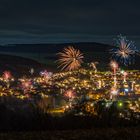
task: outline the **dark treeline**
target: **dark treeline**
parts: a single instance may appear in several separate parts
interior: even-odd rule
[[[71,113],[65,113],[65,115],[61,116],[62,117],[58,116],[53,117],[47,113],[45,113],[39,108],[37,104],[38,102],[34,100],[24,100],[18,99],[11,97],[2,97],[0,100],[1,100],[0,105],[0,131],[36,131],[47,130],[63,130],[82,129],[86,129],[110,127],[133,127],[137,126],[138,127],[140,126],[140,122],[132,118],[131,120],[127,120],[121,119],[116,117],[117,110],[112,110],[111,112],[107,112],[99,109],[98,116],[87,116],[89,115],[83,116],[75,116]]]

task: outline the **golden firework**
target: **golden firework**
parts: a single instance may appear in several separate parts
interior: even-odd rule
[[[82,65],[80,64],[84,62],[83,61],[82,59],[84,58],[82,52],[81,54],[80,50],[76,49],[71,46],[68,47],[63,49],[65,50],[61,51],[63,52],[58,53],[59,58],[58,63],[61,64],[57,67],[61,67],[61,70],[73,70],[77,69]]]

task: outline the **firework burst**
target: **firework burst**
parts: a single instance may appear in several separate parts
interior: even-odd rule
[[[11,72],[9,71],[4,71],[3,74],[3,78],[6,80],[8,80],[12,78]]]
[[[27,79],[21,81],[21,86],[20,86],[23,91],[25,92],[31,89],[32,87],[33,86],[31,81]]]
[[[111,60],[110,65],[113,70],[115,69],[115,71],[118,67],[118,63],[116,61],[112,61]]]
[[[120,35],[116,41],[116,43],[117,47],[111,50],[112,56],[112,58],[121,63],[125,65],[128,65],[132,63],[133,62],[134,64],[134,58],[137,52],[138,52],[135,46],[134,47],[134,42],[130,41],[127,40],[126,37],[124,37]]]
[[[61,67],[61,70],[73,70],[77,69],[82,65],[80,64],[84,61],[82,59],[84,58],[82,52],[81,54],[80,50],[74,49],[74,48],[70,46],[71,47],[64,48],[63,52],[58,53],[59,57],[58,63],[60,64],[59,67]]]
[[[92,62],[88,65],[91,67],[96,71],[94,72],[97,72],[97,68],[96,65],[100,63],[96,62]]]
[[[75,92],[74,91],[69,89],[69,90],[66,91],[64,95],[68,98],[72,98],[71,99],[75,97]]]
[[[40,76],[44,77],[46,79],[50,79],[52,77],[53,73],[51,72],[47,72],[49,71],[45,70],[40,72]]]

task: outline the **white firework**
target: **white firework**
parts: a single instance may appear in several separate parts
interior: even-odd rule
[[[138,52],[132,41],[129,41],[125,38],[127,37],[119,36],[118,35],[117,46],[117,47],[111,50],[112,56],[116,61],[120,61],[119,62],[124,64],[125,65],[132,64],[130,63],[134,62],[134,58],[137,52]]]

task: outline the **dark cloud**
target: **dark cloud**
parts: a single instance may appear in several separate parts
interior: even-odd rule
[[[140,1],[138,0],[0,0],[0,36],[8,36],[8,37],[17,35],[24,36],[40,36],[56,34],[63,34],[70,35],[74,34],[103,35],[115,35],[121,33],[127,35],[140,35],[140,7],[139,9]]]

